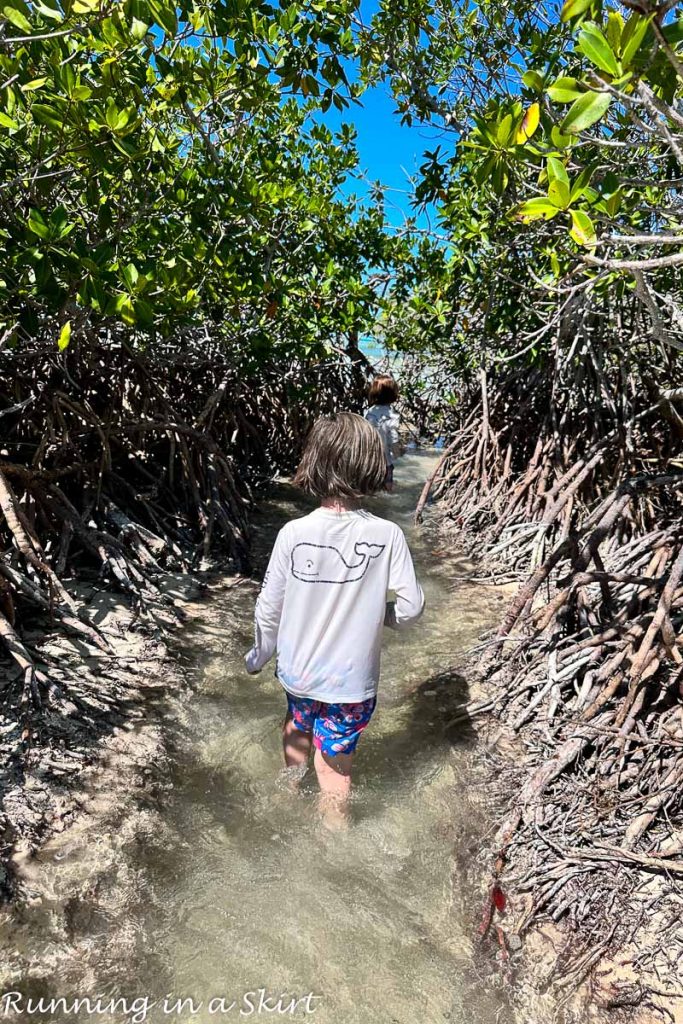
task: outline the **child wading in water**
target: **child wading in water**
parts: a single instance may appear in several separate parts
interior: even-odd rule
[[[360,508],[360,498],[383,489],[386,472],[384,449],[378,432],[356,413],[340,413],[318,419],[311,431],[294,482],[322,502],[311,514],[287,523],[277,537],[255,610],[255,644],[245,658],[248,672],[258,673],[277,650],[276,675],[286,692],[288,708],[283,730],[284,757],[287,767],[306,766],[313,744],[315,769],[320,786],[322,809],[329,824],[344,811],[351,786],[352,758],[362,731],[368,725],[376,704],[383,625],[398,629],[420,616],[425,602],[402,529]],[[394,592],[392,602],[387,604],[388,591]]]
[[[392,404],[397,401],[399,394],[398,385],[392,377],[387,375],[380,375],[375,378],[370,386],[368,394],[369,409],[364,416],[378,432],[381,438],[384,450],[386,466],[385,490],[393,491],[394,459],[400,455],[399,440],[399,417],[392,408]]]

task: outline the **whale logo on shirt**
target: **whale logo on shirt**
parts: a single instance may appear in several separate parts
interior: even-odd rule
[[[307,542],[300,542],[294,546],[291,555],[291,572],[295,578],[304,582],[319,583],[336,583],[341,584],[357,581],[363,578],[372,559],[377,558],[384,549],[385,545],[362,542],[356,542],[354,546],[355,560],[348,561],[336,547],[327,545],[320,545]]]

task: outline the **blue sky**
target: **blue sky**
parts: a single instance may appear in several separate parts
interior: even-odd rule
[[[427,213],[415,213],[410,204],[410,176],[417,176],[426,149],[434,149],[437,144],[444,145],[443,134],[436,128],[402,125],[388,86],[381,84],[366,91],[360,98],[361,105],[353,104],[340,112],[333,105],[326,113],[313,115],[334,132],[344,123],[353,124],[357,133],[356,145],[360,160],[359,170],[368,182],[380,181],[385,187],[385,208],[387,220],[395,227],[401,227],[406,217],[415,216],[418,227],[432,227]],[[379,0],[361,0],[360,13],[366,26],[380,7]],[[344,192],[364,195],[369,190],[364,183],[351,178]],[[356,70],[352,62],[346,62],[346,70],[350,80],[354,79]],[[159,40],[163,38],[163,32],[156,25],[151,32]]]
[[[356,144],[360,158],[360,169],[369,181],[381,181],[388,189],[385,194],[387,219],[395,226],[402,226],[405,217],[416,215],[410,206],[410,176],[416,176],[423,159],[424,149],[433,149],[438,133],[436,129],[401,125],[393,100],[383,85],[366,91],[361,98],[362,107],[354,105],[340,113],[333,108],[320,118],[333,131],[344,122],[353,123],[357,132]],[[363,185],[351,181],[349,189],[363,195]],[[419,215],[418,222],[422,227],[427,225],[425,215]]]
[[[353,124],[357,132],[357,147],[360,158],[360,169],[370,181],[381,181],[388,189],[385,194],[386,212],[387,218],[392,225],[400,227],[407,216],[416,216],[409,203],[410,184],[409,177],[417,174],[425,149],[434,149],[437,139],[444,145],[439,129],[402,125],[387,85],[381,85],[366,91],[361,98],[362,107],[354,104],[340,113],[333,107],[320,118],[332,130],[336,130],[344,122]],[[376,0],[362,0],[361,9],[363,20],[367,24],[380,5]],[[363,186],[356,182],[350,182],[349,190],[363,195]],[[428,227],[427,215],[420,214],[417,219],[418,226]]]

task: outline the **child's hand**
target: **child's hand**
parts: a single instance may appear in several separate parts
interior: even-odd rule
[[[255,667],[256,652],[252,649],[247,654],[245,657],[245,666],[248,674],[253,675],[259,674],[262,668]]]
[[[384,620],[384,625],[389,628],[395,628],[396,623],[395,612],[395,601],[390,601],[386,603],[385,617]]]

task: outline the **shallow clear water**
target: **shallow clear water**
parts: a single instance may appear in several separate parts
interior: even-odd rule
[[[497,595],[489,589],[451,583],[469,567],[424,528],[412,529],[409,517],[434,455],[410,454],[397,467],[397,492],[371,501],[367,507],[400,523],[407,532],[427,601],[425,616],[411,631],[387,634],[378,710],[357,748],[350,829],[332,835],[320,824],[314,776],[307,776],[299,793],[291,793],[281,773],[280,728],[286,702],[270,668],[254,678],[245,674],[242,657],[250,642],[255,587],[249,585],[213,593],[177,642],[193,667],[194,687],[180,720],[170,723],[175,735],[172,773],[145,836],[127,847],[128,877],[137,881],[124,917],[112,916],[92,937],[102,944],[99,969],[89,980],[89,991],[194,998],[196,1013],[186,1004],[181,1015],[165,1016],[157,1004],[146,1019],[207,1021],[290,1016],[326,1024],[422,1024],[509,1021],[499,974],[477,946],[475,937],[486,859],[479,851],[490,827],[478,774],[472,731],[467,722],[449,728],[448,722],[469,698],[468,683],[452,666],[494,617]],[[265,563],[276,529],[288,518],[308,506],[284,483],[256,519],[256,560]],[[133,935],[134,966],[116,964],[117,926]],[[294,1013],[286,1012],[294,996],[301,1000]],[[266,990],[268,1001],[259,1008],[259,990]]]
[[[153,934],[156,970],[161,971],[165,989],[205,1003],[194,1020],[211,1020],[208,1001],[222,995],[239,1000],[233,1014],[248,1013],[244,993],[265,988],[270,995],[314,993],[317,999],[300,1004],[295,1016],[307,1015],[321,1023],[497,1020],[503,1004],[492,964],[477,964],[470,908],[479,906],[478,891],[468,892],[484,823],[473,786],[470,729],[465,725],[449,730],[444,724],[468,698],[467,682],[449,667],[491,619],[494,597],[471,587],[453,591],[448,578],[466,567],[435,546],[434,538],[409,526],[418,488],[434,461],[431,455],[409,455],[398,468],[399,489],[371,503],[373,511],[399,521],[406,528],[427,597],[427,613],[411,631],[387,636],[378,710],[357,748],[351,828],[344,834],[330,834],[321,826],[315,799],[315,777],[307,778],[299,794],[290,793],[281,774],[280,729],[285,699],[270,670],[249,678],[241,662],[250,638],[254,591],[248,587],[224,592],[182,638],[201,665],[187,725],[192,735],[176,764],[173,795],[166,808],[178,837],[148,868],[166,889]],[[266,559],[275,528],[305,508],[284,485],[257,522],[256,559]],[[472,873],[461,862],[474,861]]]

